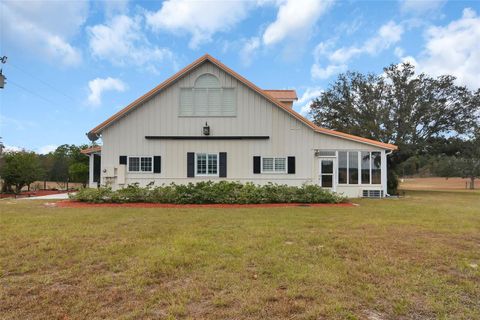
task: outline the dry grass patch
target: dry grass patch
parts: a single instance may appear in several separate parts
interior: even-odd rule
[[[359,208],[266,208],[230,209],[47,208],[39,201],[0,201],[0,313],[4,319],[98,319],[105,318],[128,319],[263,319],[267,318],[290,319],[394,319],[443,318],[467,319],[480,318],[480,192],[407,192],[407,198],[386,200],[359,200]]]

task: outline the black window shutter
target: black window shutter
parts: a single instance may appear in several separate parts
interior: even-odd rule
[[[156,173],[161,173],[161,156],[154,156],[153,159],[153,172]]]
[[[260,174],[261,172],[261,157],[259,156],[254,156],[253,159],[253,173],[256,174]]]
[[[293,156],[289,157],[288,158],[288,174],[295,174],[295,157]]]
[[[219,177],[227,177],[227,153],[225,152],[220,152],[219,155]]]
[[[188,152],[187,155],[187,177],[194,177],[195,175],[194,171],[195,167],[194,160],[195,162],[195,154],[192,152]]]
[[[126,165],[127,163],[127,156],[119,156],[119,164],[122,165]]]

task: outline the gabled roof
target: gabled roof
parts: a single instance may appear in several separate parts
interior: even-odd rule
[[[297,96],[296,91],[294,90],[270,90],[264,89],[263,91],[280,101],[294,101],[298,99]]]
[[[87,133],[88,137],[92,140],[98,139],[100,133],[107,127],[149,99],[157,93],[172,84],[188,72],[192,70],[206,61],[210,62],[265,98],[276,106],[291,114],[292,116],[306,125],[316,132],[338,137],[371,145],[390,150],[396,150],[397,146],[336,131],[319,127],[289,107],[282,104],[274,95],[279,91],[275,90],[263,90],[234,71],[213,57],[206,53],[205,55],[196,60],[142,96],[137,99],[115,114],[97,126]]]

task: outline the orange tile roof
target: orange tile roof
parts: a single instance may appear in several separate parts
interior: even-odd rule
[[[142,96],[137,99],[115,114],[91,130],[87,135],[91,138],[98,137],[101,131],[136,107],[147,100],[161,90],[172,84],[183,75],[205,62],[209,61],[244,84],[264,97],[278,107],[289,113],[294,117],[308,126],[316,132],[339,137],[380,147],[385,149],[394,150],[399,149],[395,145],[384,143],[374,140],[356,136],[337,131],[319,127],[312,122],[305,118],[295,111],[282,103],[273,96],[272,92],[278,92],[274,90],[263,90],[222,63],[218,60],[206,53],[205,55],[196,60]]]
[[[80,151],[83,154],[89,154],[97,152],[100,152],[101,150],[101,146],[95,146],[91,147],[84,149]]]
[[[295,90],[270,90],[264,89],[263,91],[269,94],[275,98],[280,101],[289,101],[298,100],[297,95]]]

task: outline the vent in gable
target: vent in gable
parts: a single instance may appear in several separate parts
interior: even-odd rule
[[[235,89],[221,87],[218,78],[210,74],[204,74],[197,78],[194,87],[180,89],[180,102],[179,115],[182,116],[206,117],[213,116],[223,116],[227,117],[236,116],[236,104]]]
[[[195,83],[195,87],[198,88],[218,88],[220,87],[220,83],[217,77],[211,74],[203,74],[196,79]]]

